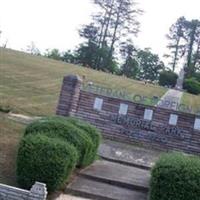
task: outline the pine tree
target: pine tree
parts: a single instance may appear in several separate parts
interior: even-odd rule
[[[185,51],[186,40],[185,31],[185,26],[186,20],[184,17],[180,17],[176,22],[176,23],[171,26],[170,29],[169,33],[167,36],[168,41],[169,39],[169,43],[167,47],[169,48],[171,52],[169,56],[172,60],[170,63],[171,67],[174,72],[177,66],[178,62],[183,55],[184,57]]]

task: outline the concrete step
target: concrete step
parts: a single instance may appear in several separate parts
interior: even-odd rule
[[[85,198],[89,198],[95,200],[147,200],[147,193],[139,192],[141,191],[136,191],[129,189],[120,187],[105,183],[100,182],[82,177],[78,177],[75,179],[69,184],[65,192],[68,194],[72,194],[78,196],[84,197]]]
[[[124,165],[107,161],[105,161],[99,160],[87,168],[81,171],[80,172],[80,176],[84,177],[85,178],[104,183],[111,184],[111,185],[139,191],[145,192],[147,193],[149,189],[150,171],[134,167]]]
[[[159,157],[159,156],[161,152],[159,151],[151,150],[136,146],[112,141],[108,140],[104,140],[102,144],[100,146],[98,151],[98,155],[103,159],[109,161],[119,163],[125,165],[136,167],[143,169],[147,169],[150,170],[151,168]]]

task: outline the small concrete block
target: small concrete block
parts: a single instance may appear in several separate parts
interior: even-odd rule
[[[103,99],[99,98],[95,98],[95,100],[93,108],[98,111],[101,111],[102,109],[103,103]]]
[[[153,117],[153,110],[149,109],[145,109],[144,116],[144,120],[148,120],[151,121]]]
[[[128,109],[128,105],[126,104],[121,103],[120,106],[119,110],[119,114],[123,115],[127,115]]]
[[[178,115],[172,114],[170,114],[169,123],[169,125],[173,125],[176,126],[178,121]]]
[[[195,120],[194,129],[196,130],[200,130],[200,118],[196,118]]]

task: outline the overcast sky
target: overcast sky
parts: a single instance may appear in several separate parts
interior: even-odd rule
[[[80,39],[77,31],[81,24],[85,24],[90,22],[90,16],[95,10],[91,3],[91,0],[0,0],[0,5],[1,9],[0,14],[0,28],[3,32],[0,43],[4,42],[8,39],[8,47],[15,49],[26,49],[26,46],[33,41],[39,49],[43,51],[48,48],[57,48],[62,51],[73,48],[79,44]],[[139,4],[139,8],[143,9],[146,12],[138,19],[141,23],[141,31],[137,38],[133,40],[137,46],[142,48],[147,47],[151,47],[154,53],[158,53],[161,57],[164,54],[167,42],[165,36],[168,32],[169,28],[177,19],[179,17],[184,15],[189,19],[195,18],[200,20],[200,0],[136,0]]]

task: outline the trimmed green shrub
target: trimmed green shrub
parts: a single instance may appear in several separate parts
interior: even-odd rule
[[[62,186],[67,180],[75,167],[78,158],[76,149],[71,145],[59,139],[54,138],[54,139],[50,138],[46,136],[43,133],[35,135],[29,135],[23,138],[20,144],[18,152],[17,161],[17,181],[20,186],[24,188],[28,189],[37,181],[43,182],[47,184],[48,191],[54,191]]]
[[[168,154],[163,154],[159,160],[153,168],[151,173],[150,190],[150,200],[200,200],[200,158],[198,157],[190,156],[179,153],[172,153]]]
[[[101,135],[99,130],[95,127],[86,122],[83,121],[72,117],[68,117],[67,120],[76,126],[85,131],[92,140],[96,148],[98,149],[101,139]]]
[[[160,74],[159,81],[159,85],[163,86],[174,87],[175,87],[177,81],[178,75],[172,71],[162,71]]]
[[[84,130],[82,130],[74,125],[65,118],[57,117],[52,117],[48,118],[44,118],[32,123],[27,127],[25,131],[25,135],[30,134],[36,134],[40,132],[52,138],[60,138],[75,146],[77,150],[79,159],[77,166],[82,167],[88,166],[90,164],[94,161],[94,153],[96,156],[96,152],[95,150],[96,148],[91,139]]]
[[[197,72],[193,74],[193,76],[199,83],[200,81],[200,72]]]
[[[97,153],[99,145],[100,145],[101,137],[100,131],[95,127],[91,125],[90,124],[78,119],[72,117],[68,117],[67,119],[68,121],[76,126],[81,129],[85,131],[86,134],[90,137],[92,141],[94,146],[93,157],[91,157],[91,162],[93,162],[96,158]]]
[[[196,79],[192,78],[187,79],[185,80],[183,85],[184,89],[185,89],[190,93],[195,94],[197,94],[195,95],[200,94],[200,81],[199,83]]]

